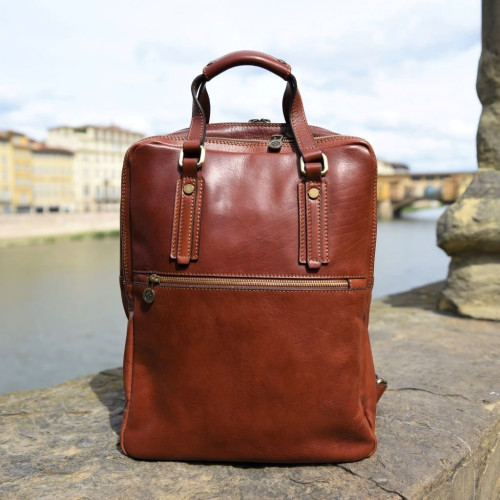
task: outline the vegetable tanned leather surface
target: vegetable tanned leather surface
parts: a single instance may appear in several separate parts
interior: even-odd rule
[[[308,125],[304,115],[294,130],[295,113],[303,112],[299,93],[291,95],[287,123],[233,123],[211,124],[195,101],[192,127],[169,135],[147,138],[131,146],[124,159],[121,212],[121,291],[128,324],[124,363],[124,380],[127,403],[122,426],[121,447],[131,457],[149,459],[295,463],[356,461],[376,451],[375,420],[377,389],[368,332],[376,233],[376,160],[370,145],[360,138],[344,136]],[[247,51],[209,64],[199,78],[202,83],[231,67],[250,63],[268,69],[290,82],[290,66],[272,57]],[[154,301],[148,304],[143,297],[151,273],[165,280],[154,286]],[[285,136],[279,152],[268,149],[271,135]],[[206,151],[204,163],[196,167],[197,139]],[[337,288],[322,287],[327,279],[341,281]],[[328,160],[328,171],[322,176],[323,154]],[[241,278],[248,279],[250,286],[234,284]],[[184,167],[178,166],[181,150],[185,155]],[[182,188],[192,183],[191,194]],[[171,277],[188,279],[170,283]],[[306,160],[301,173],[300,157]]]

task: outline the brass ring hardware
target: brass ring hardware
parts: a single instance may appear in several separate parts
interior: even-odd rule
[[[199,169],[204,163],[205,159],[205,147],[201,145],[200,146],[200,156],[198,161],[196,165]],[[183,166],[184,156],[184,152],[181,148],[179,159],[179,165],[182,169]]]
[[[323,176],[328,172],[329,165],[328,167],[328,160],[325,154],[323,153],[322,152],[322,157],[323,163],[321,173],[322,177]],[[301,155],[300,160],[300,169],[302,174],[306,176],[306,171],[304,158]]]

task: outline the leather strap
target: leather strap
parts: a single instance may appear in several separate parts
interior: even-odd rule
[[[267,70],[285,79],[287,79],[291,72],[291,67],[284,61],[264,53],[255,51],[243,50],[230,53],[208,63],[202,71],[207,81],[227,70],[234,67],[245,65],[257,66]]]
[[[249,51],[239,51],[224,56],[208,64],[204,69],[202,74],[195,78],[191,86],[191,90],[193,101],[191,122],[187,137],[183,144],[180,162],[181,175],[177,186],[171,248],[171,258],[176,259],[178,264],[185,265],[198,258],[199,237],[202,205],[203,183],[199,169],[203,164],[206,128],[210,117],[210,102],[206,86],[207,82],[227,69],[242,65],[254,65],[268,70],[288,81],[283,100],[283,110],[285,118],[291,129],[301,156],[301,170],[304,176],[304,180],[299,187],[299,219],[306,223],[300,234],[304,235],[300,245],[300,254],[305,250],[304,262],[313,270],[328,262],[327,184],[321,179],[326,170],[326,159],[316,142],[306,119],[302,101],[295,79],[288,64],[264,53]],[[313,198],[308,194],[313,187],[318,191],[319,197]],[[191,193],[185,192],[186,183],[191,184]]]
[[[295,78],[291,73],[289,65],[263,53],[247,51],[241,51],[232,53],[217,60],[206,66],[203,73],[194,80],[191,87],[193,102],[193,113],[187,139],[183,145],[184,158],[199,158],[201,147],[204,143],[206,128],[208,121],[205,111],[211,111],[207,105],[208,99],[208,93],[202,89],[207,81],[224,71],[236,66],[249,64],[267,69],[287,80],[288,84],[284,97],[284,108],[288,105],[288,110],[284,110],[285,118],[290,125],[298,147],[305,163],[305,177],[311,179],[314,174],[310,174],[309,163],[322,162],[322,153],[315,140],[306,119],[302,101]]]
[[[201,225],[201,210],[203,198],[204,179],[198,174],[196,165],[195,163],[193,175],[181,175],[177,181],[171,245],[170,257],[176,260],[179,265],[187,265],[193,260],[197,260],[199,256],[199,244]],[[188,165],[197,161],[193,159],[186,159],[185,164]]]
[[[299,223],[299,262],[307,265],[309,269],[318,269],[324,264],[328,264],[329,260],[328,237],[328,189],[327,181],[319,176],[319,179],[303,182],[299,180],[298,189]],[[317,164],[320,169],[321,164]]]

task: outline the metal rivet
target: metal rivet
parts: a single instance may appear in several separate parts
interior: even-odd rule
[[[195,189],[195,186],[192,184],[189,183],[184,185],[183,190],[184,194],[189,195],[193,193]]]
[[[308,194],[309,198],[313,199],[317,199],[318,198],[320,193],[318,189],[316,188],[311,188],[308,192]]]

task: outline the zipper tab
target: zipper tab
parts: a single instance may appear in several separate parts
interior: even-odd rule
[[[155,298],[155,292],[153,288],[155,285],[159,284],[161,280],[159,276],[155,274],[152,274],[148,276],[148,281],[147,286],[143,293],[143,299],[147,304],[151,304],[154,302]]]
[[[253,118],[255,119],[251,119],[247,122],[252,123],[270,123],[271,121],[270,119],[262,118],[257,118],[259,119]]]
[[[270,141],[268,145],[268,149],[272,151],[280,151],[283,144],[284,135],[280,134],[274,134],[276,135],[272,135]]]

